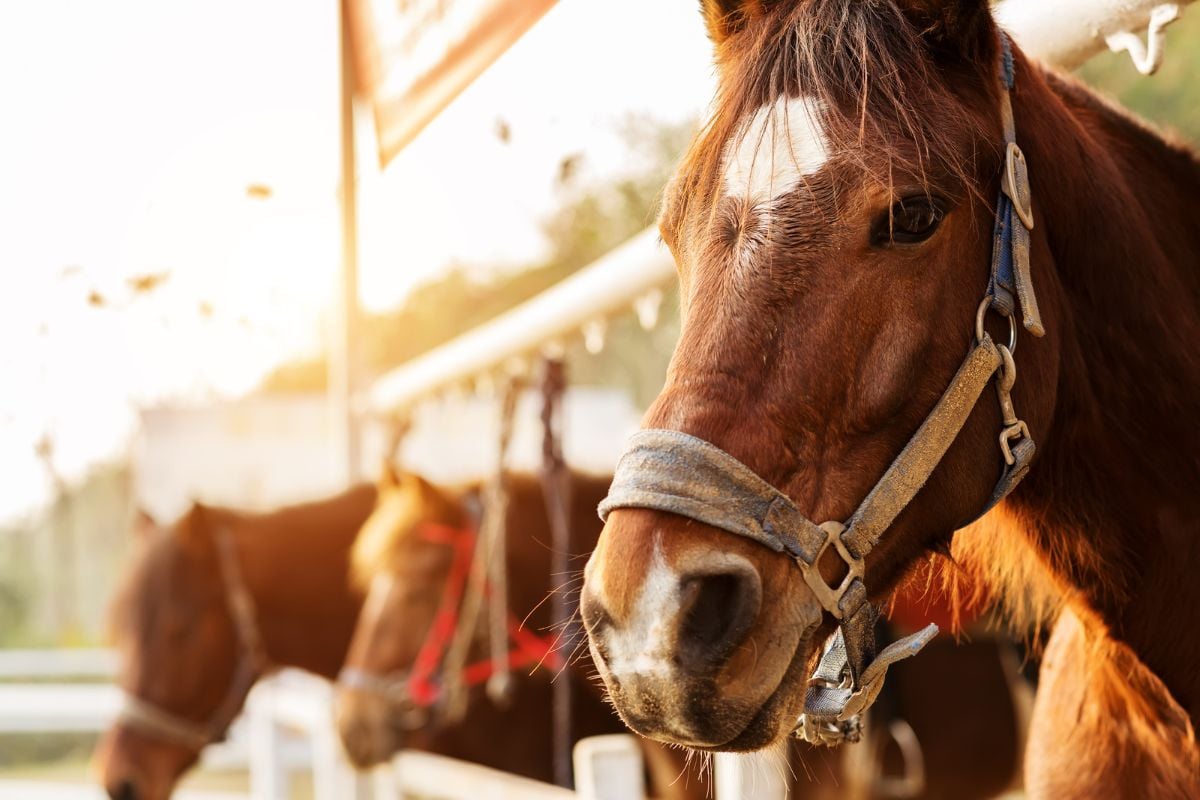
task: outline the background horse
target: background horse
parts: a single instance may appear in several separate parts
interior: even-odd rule
[[[542,643],[513,640],[514,672],[510,699],[494,703],[486,689],[488,650],[476,636],[468,660],[485,670],[463,670],[466,718],[446,717],[449,689],[440,659],[426,676],[426,685],[440,696],[415,697],[411,677],[423,651],[445,656],[445,647],[430,644],[437,638],[445,644],[461,618],[437,634],[438,618],[452,619],[459,609],[443,607],[447,584],[453,582],[464,552],[469,556],[474,547],[482,489],[443,490],[410,473],[398,477],[389,471],[380,490],[380,499],[355,548],[354,569],[368,597],[345,662],[344,674],[356,677],[339,685],[336,718],[348,756],[362,767],[381,762],[408,745],[412,729],[423,729],[435,751],[546,782],[553,781],[552,682],[566,667],[561,657],[574,657],[577,642],[568,636],[559,643],[560,627],[551,620],[548,597],[554,591],[573,591],[572,580],[551,574],[551,532],[541,483],[528,475],[510,475],[506,519],[507,605],[527,636]],[[592,682],[587,660],[572,669],[571,682],[572,738],[626,731]],[[590,552],[601,527],[593,509],[608,489],[609,479],[576,474],[571,477],[571,530],[573,555],[582,560]],[[683,754],[651,744],[644,752],[657,797],[707,797],[707,781],[683,768]],[[520,659],[522,645],[532,656]]]
[[[702,0],[720,76],[714,111],[666,192],[659,227],[678,264],[685,319],[665,387],[645,417],[645,427],[695,437],[747,468],[807,521],[848,521],[949,390],[972,376],[963,356],[1016,338],[1018,319],[1035,335],[990,374],[1002,401],[967,404],[943,453],[923,454],[930,473],[902,475],[907,494],[873,538],[859,581],[878,603],[924,553],[949,550],[953,532],[987,509],[1018,457],[997,452],[997,430],[1019,438],[1027,466],[1034,432],[1038,456],[1027,478],[1001,506],[996,535],[955,542],[957,555],[1015,607],[1034,608],[1048,622],[1067,607],[1051,641],[1027,764],[1027,784],[1034,797],[1200,796],[1200,759],[1193,730],[1200,712],[1200,637],[1196,633],[1200,449],[1200,267],[1200,167],[1194,154],[1105,103],[1076,82],[1029,62],[1015,46],[1008,55],[985,0]],[[788,735],[796,724],[820,645],[836,625],[816,581],[835,587],[867,549],[828,550],[799,570],[795,559],[709,523],[632,502],[613,510],[588,570],[582,605],[594,656],[618,710],[633,728],[649,736],[707,749],[752,750]],[[1015,265],[1018,285],[1005,301],[1006,263]]]
[[[160,800],[169,796],[179,777],[195,763],[205,744],[222,738],[256,679],[273,667],[292,666],[332,679],[340,668],[362,601],[349,584],[349,553],[357,532],[372,510],[376,495],[374,486],[360,486],[336,497],[264,514],[248,514],[196,505],[169,530],[146,536],[114,603],[111,625],[121,659],[118,682],[132,702],[99,743],[93,762],[113,800]]]

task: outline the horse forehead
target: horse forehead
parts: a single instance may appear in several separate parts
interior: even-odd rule
[[[760,107],[741,125],[738,133],[726,144],[723,165],[723,189],[726,196],[742,199],[752,205],[769,203],[792,191],[808,176],[819,172],[830,159],[829,140],[823,124],[824,108],[820,101],[810,97],[781,95],[774,100]]]

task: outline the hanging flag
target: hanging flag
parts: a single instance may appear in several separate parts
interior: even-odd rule
[[[556,0],[343,0],[354,56],[356,93],[371,104],[375,120],[381,165],[385,165],[474,80],[529,29],[554,4]]]

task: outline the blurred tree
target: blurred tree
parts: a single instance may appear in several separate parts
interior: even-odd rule
[[[542,229],[549,246],[546,259],[516,270],[497,271],[456,264],[433,280],[416,287],[398,310],[366,318],[363,328],[364,358],[370,372],[378,375],[491,319],[552,286],[654,222],[660,191],[694,130],[694,124],[663,125],[650,119],[630,118],[619,129],[630,156],[625,171],[596,184],[583,184],[580,175],[582,164],[572,156],[571,179],[558,185],[563,205],[543,222]],[[326,383],[324,356],[284,364],[263,380],[264,391],[322,391]],[[616,379],[617,373],[627,376],[621,383],[632,387],[650,379],[641,373],[662,370],[658,368],[599,366],[602,361],[624,357],[608,350],[598,359],[579,359],[593,362],[586,373]],[[627,335],[620,324],[610,334],[610,343],[625,343]],[[634,342],[635,353],[646,353],[645,343]]]

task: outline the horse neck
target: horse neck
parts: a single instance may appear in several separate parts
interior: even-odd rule
[[[246,585],[255,602],[257,620],[267,655],[275,666],[299,668],[332,679],[341,667],[361,604],[361,597],[352,590],[349,578],[349,554],[358,531],[374,504],[374,491],[362,486],[334,499],[244,521],[234,529]]]
[[[1200,554],[1195,486],[1200,476],[1200,363],[1194,354],[1200,331],[1196,310],[1200,303],[1200,225],[1200,166],[1194,156],[1103,102],[1079,85],[1023,64],[1016,100],[1017,131],[1033,171],[1036,212],[1054,264],[1034,274],[1048,290],[1047,326],[1059,326],[1060,357],[1057,385],[1024,386],[1025,392],[1056,392],[1054,419],[1040,447],[1041,456],[1029,480],[1011,504],[1034,546],[1068,600],[1095,631],[1131,648],[1196,720],[1200,705],[1200,637],[1180,636],[1191,629],[1200,586],[1185,570]]]

